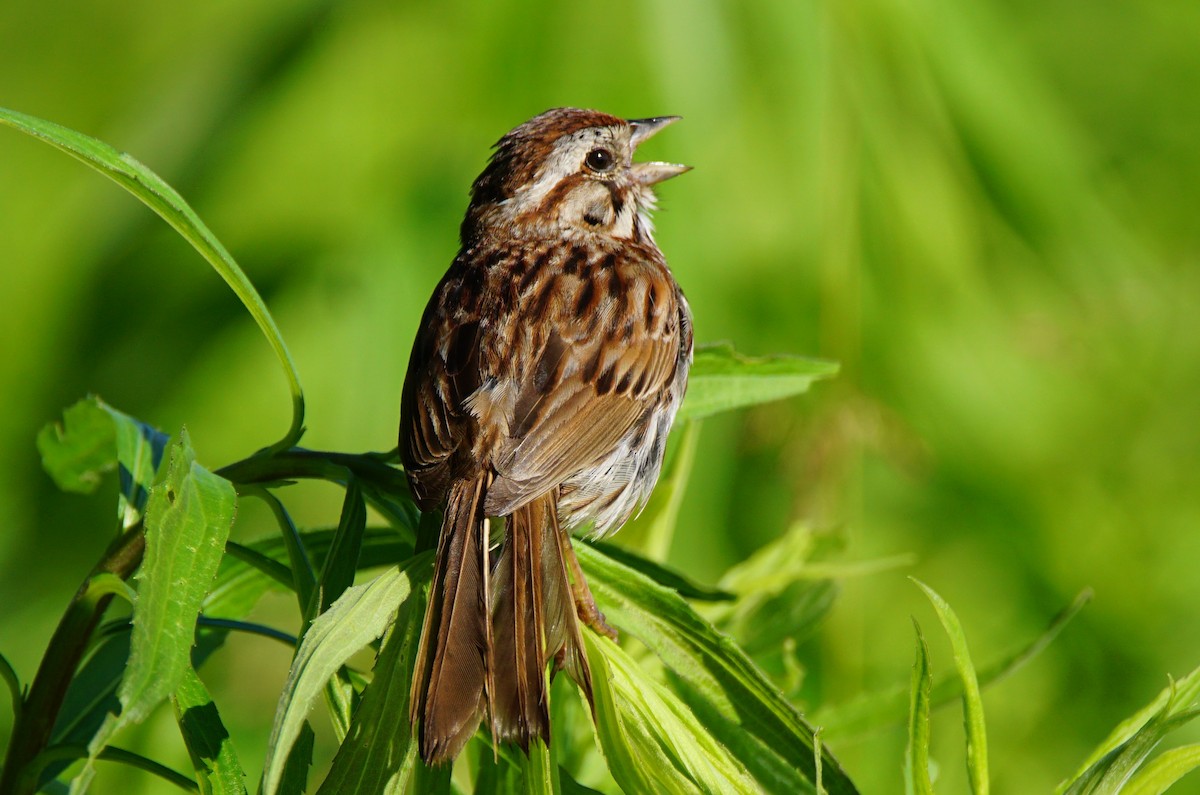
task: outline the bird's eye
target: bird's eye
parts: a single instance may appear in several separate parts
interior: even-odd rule
[[[590,151],[587,155],[585,161],[587,166],[594,171],[602,172],[611,169],[614,164],[614,158],[610,151],[602,148],[598,148]]]

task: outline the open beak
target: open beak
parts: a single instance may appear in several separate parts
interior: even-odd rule
[[[692,166],[659,162],[633,163],[631,170],[635,179],[643,185],[652,185],[691,170]],[[627,120],[632,128],[631,141],[635,149],[643,142],[667,126],[679,120],[680,116],[665,116],[640,119]]]

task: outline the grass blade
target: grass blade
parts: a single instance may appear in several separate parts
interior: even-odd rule
[[[943,598],[921,581],[912,580],[924,592],[931,602],[950,640],[957,668],[963,687],[963,699],[964,719],[967,741],[967,763],[972,792],[976,795],[988,795],[989,785],[986,733],[981,697],[976,673],[971,661],[964,633],[956,615]]]
[[[814,723],[822,726],[827,736],[847,737],[861,735],[873,730],[900,724],[905,718],[909,695],[909,687],[896,687],[870,693],[847,702],[819,710],[813,718]],[[1021,648],[977,670],[977,678],[981,687],[985,687],[1012,675],[1047,647],[1092,598],[1091,592],[1086,590],[1079,594],[1073,602],[1054,617],[1044,631]],[[961,679],[955,676],[937,681],[932,688],[931,706],[938,707],[960,697],[963,691]]]
[[[905,795],[934,795],[929,773],[930,717],[932,679],[928,656],[928,647],[919,624],[914,617],[913,622],[916,638],[916,657],[911,678],[910,712],[905,763]]]
[[[198,251],[229,286],[252,316],[269,343],[283,368],[290,388],[293,406],[291,426],[284,438],[271,448],[280,450],[294,446],[303,433],[304,399],[295,365],[274,320],[258,292],[232,257],[185,200],[155,173],[135,159],[94,138],[54,123],[0,107],[0,122],[45,142],[69,154],[123,187],[161,217]]]

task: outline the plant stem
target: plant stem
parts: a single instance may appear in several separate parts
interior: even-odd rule
[[[78,589],[54,633],[15,723],[0,782],[0,795],[33,795],[39,783],[22,775],[24,770],[47,746],[68,688],[92,636],[113,596],[111,589],[90,588],[93,577],[102,574],[112,574],[126,580],[140,565],[145,547],[144,526],[139,522],[115,540]]]

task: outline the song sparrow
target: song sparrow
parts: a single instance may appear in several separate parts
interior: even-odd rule
[[[424,761],[434,764],[453,760],[478,727],[487,708],[493,739],[527,746],[534,736],[549,741],[547,663],[567,671],[592,701],[591,678],[577,618],[608,634],[576,561],[567,531],[591,522],[597,537],[613,532],[644,504],[660,472],[666,437],[685,390],[694,345],[689,308],[652,237],[648,212],[656,205],[652,185],[688,170],[687,166],[653,162],[631,163],[634,148],[678,117],[625,120],[595,111],[566,108],[546,111],[501,138],[487,167],[473,184],[458,254],[427,305],[413,348],[403,393],[400,450],[412,491],[422,511],[445,505],[431,593],[416,660],[410,711]],[[494,549],[488,517],[505,517],[503,540]]]

